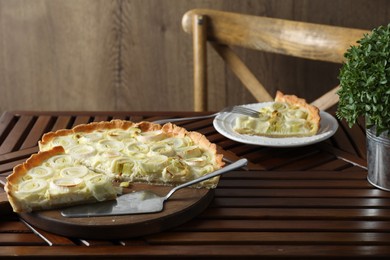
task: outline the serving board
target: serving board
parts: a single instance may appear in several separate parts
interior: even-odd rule
[[[61,214],[62,209],[41,211],[30,213],[20,213],[20,217],[33,226],[43,230],[64,236],[93,239],[119,239],[135,237],[160,232],[180,225],[190,220],[205,210],[212,200],[214,195],[214,189],[209,189],[184,188],[176,192],[165,202],[163,211],[156,213],[136,214],[132,215],[70,218],[63,217]],[[150,190],[161,196],[166,195],[172,187],[141,184],[132,184],[130,188],[123,191],[126,193],[138,190]]]

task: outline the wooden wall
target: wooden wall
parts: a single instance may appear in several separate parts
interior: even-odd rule
[[[181,25],[181,16],[190,8],[209,8],[304,21],[368,29],[390,22],[390,1],[383,0],[201,0],[0,0],[0,112],[9,110],[192,110],[192,54],[191,37],[183,32]],[[292,58],[242,51],[241,55],[272,92],[278,89],[297,94],[311,100],[330,85],[336,85],[339,65],[302,61]],[[231,75],[216,54],[210,53],[210,91],[213,95],[210,99],[210,110],[217,110],[227,105],[254,102],[253,98],[241,88],[238,80]]]

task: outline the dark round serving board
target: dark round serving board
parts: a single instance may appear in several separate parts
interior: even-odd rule
[[[212,200],[214,195],[214,190],[190,188],[184,188],[174,193],[173,196],[164,203],[164,208],[162,212],[119,216],[111,216],[76,218],[66,218],[61,215],[61,209],[55,210],[39,211],[31,213],[23,213],[19,215],[27,222],[33,226],[49,232],[65,236],[72,237],[95,239],[117,239],[135,237],[155,233],[178,226],[190,220],[205,210]],[[162,186],[155,186],[143,184],[133,184],[130,190],[150,190],[162,196],[166,195],[172,187]]]

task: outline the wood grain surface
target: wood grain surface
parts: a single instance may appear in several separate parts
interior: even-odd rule
[[[192,40],[181,28],[181,16],[191,8],[211,8],[257,15],[366,29],[387,23],[390,6],[386,0],[338,0],[334,1],[320,0],[315,1],[295,0],[163,0],[67,0],[0,0],[0,112],[8,110],[166,110],[182,111],[193,109],[193,91]],[[250,51],[241,51],[240,55],[273,94],[277,88],[287,93],[293,92],[310,100],[317,96],[319,92],[324,93],[327,87],[337,85],[339,65],[300,60]],[[243,91],[238,80],[224,66],[217,54],[211,52],[208,57],[210,64],[209,73],[210,110],[218,110],[227,105],[249,103],[254,100],[247,91]]]

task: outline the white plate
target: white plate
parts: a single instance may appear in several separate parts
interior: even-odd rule
[[[338,127],[338,122],[333,116],[326,112],[320,110],[320,115],[321,119],[320,124],[320,128],[317,134],[313,136],[307,137],[272,138],[268,137],[246,135],[237,133],[233,129],[235,122],[236,117],[240,116],[239,114],[231,113],[222,113],[215,117],[213,124],[215,128],[218,132],[226,137],[235,141],[248,144],[257,145],[276,147],[290,147],[303,146],[313,144],[325,140],[329,138],[337,131]],[[259,110],[262,107],[271,105],[274,102],[265,102],[263,103],[256,103],[252,104],[242,105],[243,107],[247,107],[255,110]]]

